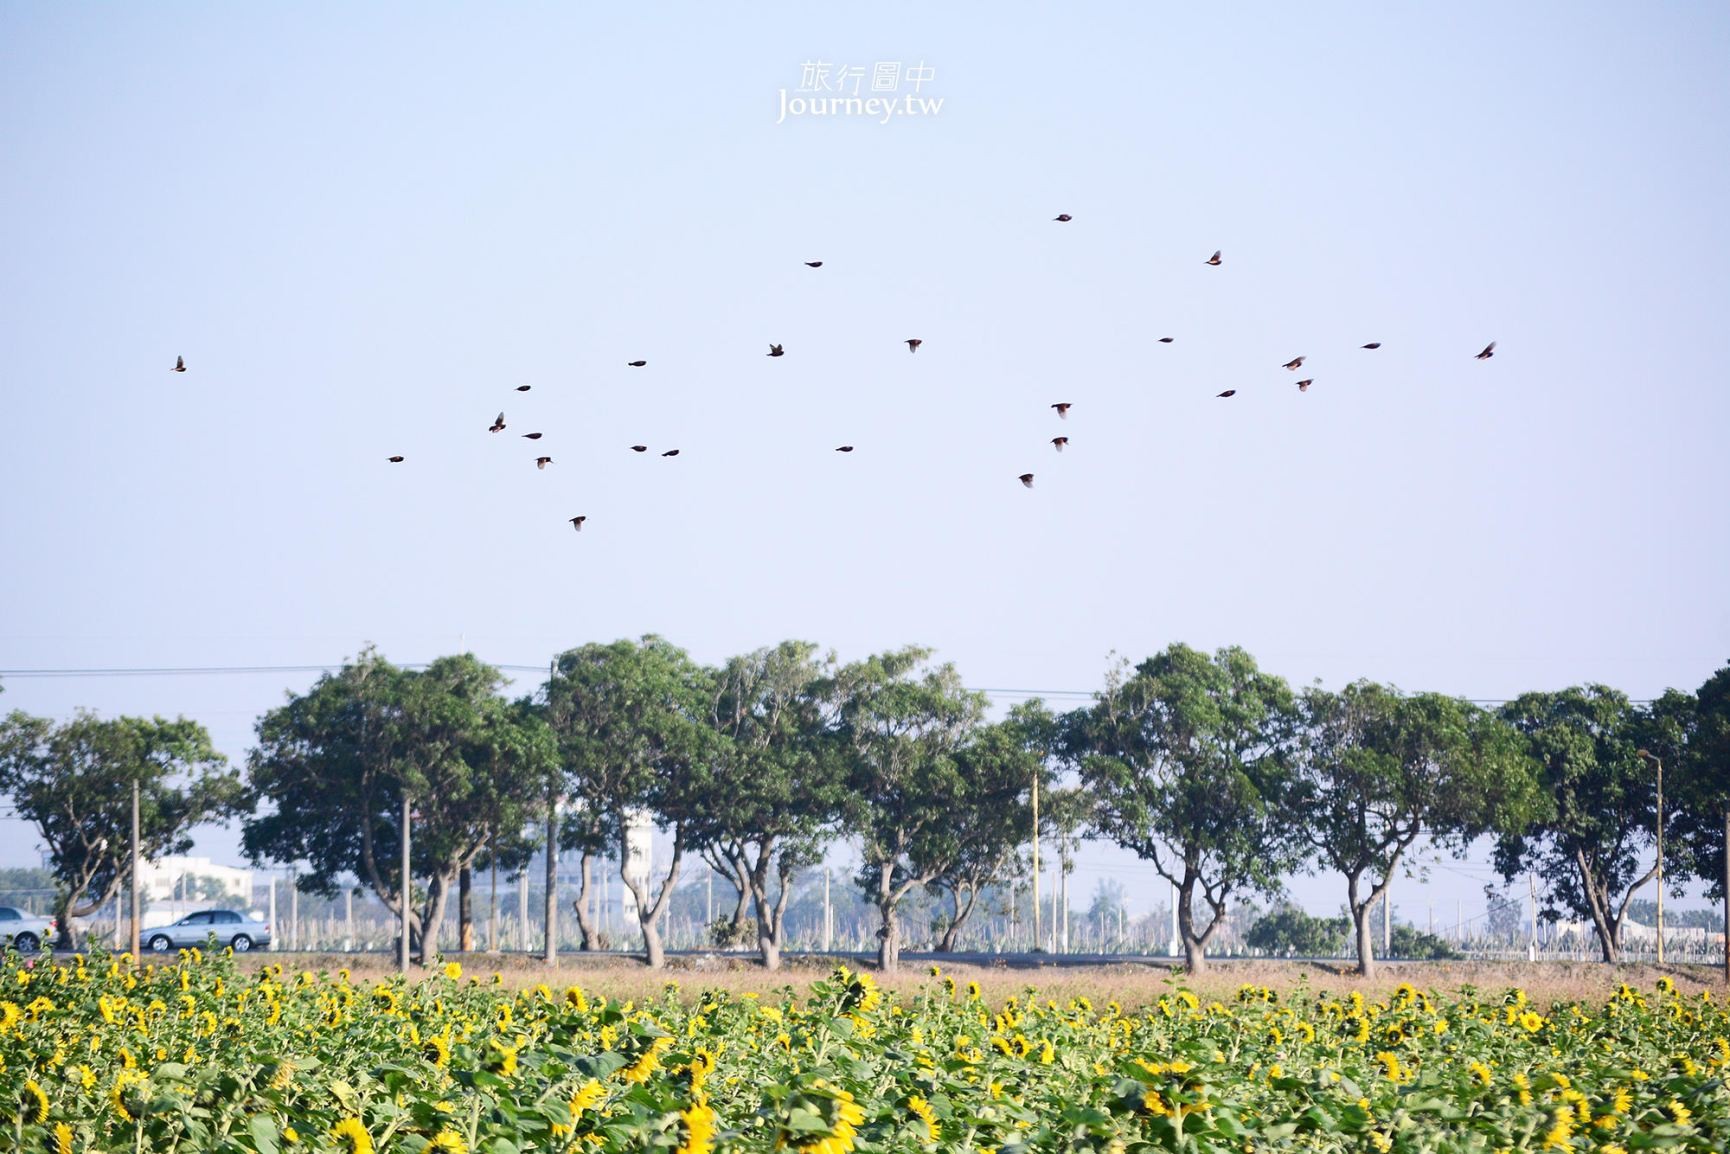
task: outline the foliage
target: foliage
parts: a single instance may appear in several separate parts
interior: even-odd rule
[[[505,857],[521,857],[527,813],[523,803],[541,792],[540,784],[551,771],[555,746],[535,713],[498,695],[504,681],[500,672],[468,655],[442,658],[420,671],[397,668],[370,651],[259,720],[257,745],[249,760],[249,783],[256,812],[245,824],[243,846],[251,859],[307,863],[298,883],[306,891],[334,897],[348,875],[358,877],[398,916],[405,898],[400,862],[403,797],[411,804],[409,901],[411,938],[424,963],[437,948],[435,938],[449,892],[460,874],[492,846]],[[413,890],[414,879],[426,879],[419,896]]]
[[[1535,776],[1517,735],[1506,725],[1467,702],[1435,694],[1408,695],[1362,680],[1336,693],[1317,688],[1304,692],[1297,777],[1292,790],[1290,812],[1306,833],[1311,852],[1320,863],[1345,876],[1360,973],[1373,971],[1373,938],[1369,925],[1370,911],[1382,901],[1406,851],[1422,833],[1437,847],[1461,855],[1472,841],[1493,827],[1520,829],[1538,806]]]
[[[1592,922],[1605,962],[1617,961],[1628,901],[1657,872],[1651,849],[1656,799],[1655,772],[1638,753],[1644,737],[1641,715],[1622,693],[1596,684],[1552,693],[1527,693],[1504,706],[1501,715],[1521,733],[1538,768],[1540,792],[1548,803],[1523,829],[1502,834],[1496,847],[1495,864],[1506,880],[1531,871],[1542,881],[1547,902],[1546,917],[1558,917],[1558,908]]]
[[[1255,922],[1246,936],[1245,943],[1251,948],[1277,956],[1314,957],[1336,957],[1346,949],[1351,927],[1351,920],[1345,917],[1331,918],[1316,917],[1293,905],[1281,904]]]
[[[564,1154],[576,1150],[881,1152],[1012,1151],[1442,1151],[1717,1150],[1730,1123],[1730,1015],[1714,1000],[1625,988],[1607,1001],[1533,1004],[1524,992],[1435,994],[1404,985],[1387,997],[1291,994],[1245,985],[1230,1002],[1205,1001],[1181,986],[1136,1009],[1027,993],[993,1005],[941,975],[903,1000],[879,990],[869,976],[838,969],[806,996],[739,996],[720,990],[620,1003],[579,987],[512,989],[467,977],[454,965],[419,982],[353,983],[346,973],[241,972],[224,956],[187,951],[177,963],[134,970],[118,961],[8,958],[0,970],[0,1143],[22,1151],[358,1154]]]
[[[1223,924],[1228,899],[1237,891],[1277,894],[1283,873],[1299,858],[1298,829],[1278,807],[1289,788],[1288,760],[1293,716],[1292,694],[1283,679],[1259,671],[1250,655],[1238,648],[1222,649],[1212,657],[1178,643],[1128,672],[1114,671],[1094,708],[1069,715],[1064,745],[1096,799],[1096,830],[1152,863],[1157,872],[1178,888],[1179,928],[1191,970],[1202,968],[1206,943]],[[1199,895],[1210,911],[1206,924],[1198,925],[1192,910]]]
[[[0,725],[0,793],[10,797],[18,816],[37,827],[59,886],[55,907],[62,947],[74,947],[72,918],[87,916],[115,895],[130,857],[133,785],[139,790],[139,853],[146,859],[191,848],[191,829],[206,821],[224,821],[238,810],[242,794],[237,774],[230,770],[201,725],[184,719],[120,717],[107,720],[82,711],[63,725],[14,711]]]
[[[1417,929],[1411,925],[1396,922],[1391,933],[1391,957],[1409,960],[1453,960],[1462,957],[1448,942],[1437,936]]]

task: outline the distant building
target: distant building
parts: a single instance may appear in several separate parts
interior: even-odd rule
[[[139,874],[140,885],[146,900],[152,903],[173,903],[174,907],[226,905],[241,909],[249,908],[253,891],[252,870],[215,864],[209,858],[173,855],[141,863]]]

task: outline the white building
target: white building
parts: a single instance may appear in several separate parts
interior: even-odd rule
[[[187,905],[204,908],[214,905],[227,905],[244,910],[252,905],[253,882],[251,869],[218,865],[203,857],[173,855],[141,863],[139,874],[140,887],[150,903],[173,903],[176,907]]]

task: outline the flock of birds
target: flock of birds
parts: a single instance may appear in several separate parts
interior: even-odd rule
[[[501,410],[487,429],[495,435],[507,429],[505,413]],[[1073,403],[1058,402],[1050,405],[1059,419],[1066,419]],[[1300,355],[1282,365],[1284,369],[1295,372],[1303,367],[1307,357]],[[1488,361],[1494,354],[1496,342],[1490,341],[1474,358]],[[1060,454],[1070,442],[1066,435],[1052,437],[1050,442]],[[923,343],[921,338],[909,338],[904,341],[910,353],[916,354]],[[770,344],[767,356],[777,358],[786,355],[783,344]],[[536,468],[542,470],[555,461],[550,455],[534,457]],[[1203,263],[1216,267],[1223,264],[1222,251],[1217,250]],[[1017,478],[1027,488],[1033,487],[1036,474],[1027,471]],[[588,518],[583,514],[568,519],[575,530],[580,531]],[[1313,376],[1296,381],[1299,392],[1307,392],[1314,382]],[[519,434],[524,440],[539,441],[544,435],[540,430]],[[184,356],[179,356],[172,372],[187,372]],[[386,458],[388,463],[400,464],[406,461],[405,455],[393,454]],[[1366,351],[1381,348],[1381,341],[1371,341],[1359,346]],[[674,447],[659,454],[665,458],[678,457],[681,449]],[[1062,213],[1052,219],[1056,222],[1067,223],[1074,219],[1069,213]],[[634,443],[628,448],[635,453],[646,453],[650,447]],[[647,365],[645,358],[626,362],[628,367],[641,368]],[[1237,389],[1227,389],[1217,394],[1218,399],[1236,396]],[[846,444],[835,447],[836,452],[853,453],[854,445]],[[809,268],[820,269],[825,262],[818,260],[802,262]],[[516,392],[527,393],[533,387],[526,384],[514,387]],[[1172,344],[1176,338],[1162,335],[1157,343]]]

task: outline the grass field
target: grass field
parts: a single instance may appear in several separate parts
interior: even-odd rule
[[[43,1151],[405,1152],[661,1150],[692,1154],[721,1151],[1299,1150],[1723,1150],[1730,1131],[1730,1019],[1721,996],[1697,975],[1581,967],[1448,965],[1394,968],[1373,984],[1321,968],[1269,963],[1223,964],[1197,980],[1150,968],[916,971],[886,982],[840,969],[769,975],[750,968],[651,972],[637,965],[572,963],[549,973],[525,959],[470,957],[398,980],[384,958],[231,958],[190,953],[137,970],[114,959],[9,961],[0,971],[0,1149]]]

